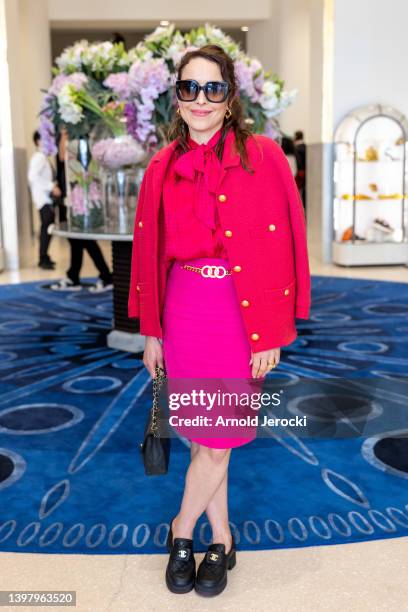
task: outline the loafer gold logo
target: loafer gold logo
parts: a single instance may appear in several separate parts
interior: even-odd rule
[[[218,560],[218,554],[214,553],[212,553],[210,554],[210,558],[213,562],[214,561]]]

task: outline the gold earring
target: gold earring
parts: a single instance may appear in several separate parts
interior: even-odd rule
[[[232,113],[230,109],[228,107],[227,110],[225,114],[225,118],[228,119],[231,117]]]
[[[177,114],[181,115],[180,114],[180,109],[178,106],[176,113],[177,111]]]

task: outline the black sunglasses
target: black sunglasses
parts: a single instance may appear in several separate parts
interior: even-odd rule
[[[228,82],[224,81],[209,81],[202,86],[195,80],[177,80],[175,85],[177,98],[181,101],[190,102],[195,101],[198,97],[201,90],[203,90],[206,97],[209,102],[218,103],[224,102],[228,96],[229,86]]]

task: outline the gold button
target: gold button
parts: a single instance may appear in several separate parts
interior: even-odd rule
[[[225,236],[227,237],[231,237],[232,235],[232,231],[230,230],[226,230],[225,232]]]
[[[138,284],[136,288],[137,290],[138,291],[140,292],[140,287]]]
[[[285,289],[284,294],[287,295],[289,294],[289,289]]]
[[[248,307],[250,304],[248,300],[243,300],[242,299],[241,304],[243,307]]]
[[[275,231],[276,227],[274,224],[270,224],[269,226],[269,230],[271,231]]]
[[[143,222],[141,221],[139,221],[138,225],[141,229],[143,225]]]
[[[260,336],[258,335],[260,334],[254,333],[252,334],[251,335],[251,339],[255,341],[259,339]]]
[[[221,193],[218,197],[218,200],[221,202],[225,202],[227,199],[226,195],[222,194]]]
[[[240,272],[242,270],[241,266],[237,265],[235,267],[234,265],[233,271],[238,272]]]

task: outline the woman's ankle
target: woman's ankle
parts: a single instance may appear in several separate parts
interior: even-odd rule
[[[221,543],[225,545],[225,551],[227,555],[231,549],[232,543],[232,535],[230,529],[224,529],[226,530],[221,530],[213,531],[213,535],[212,540],[213,543]]]
[[[177,537],[182,538],[193,539],[194,524],[193,526],[190,522],[186,522],[180,519],[180,515],[176,515],[172,521],[172,525],[173,539]]]

